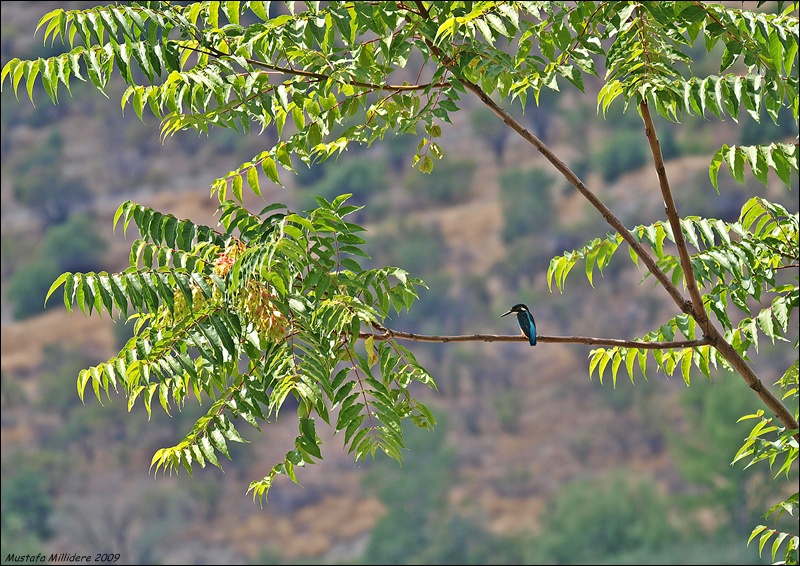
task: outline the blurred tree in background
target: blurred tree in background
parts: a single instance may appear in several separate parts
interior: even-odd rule
[[[65,222],[72,212],[85,206],[89,200],[89,193],[79,177],[70,178],[64,174],[66,163],[63,153],[64,140],[58,130],[52,130],[47,140],[29,151],[27,159],[17,165],[14,172],[16,198],[22,203],[31,206],[40,216],[46,226]]]
[[[441,416],[434,434],[425,434],[417,430],[410,431],[408,438],[409,453],[402,470],[384,458],[377,461],[370,468],[364,482],[369,491],[375,491],[388,511],[376,524],[361,560],[365,564],[461,564],[520,563],[524,561],[522,545],[512,538],[493,535],[480,521],[481,517],[461,518],[448,500],[448,485],[452,483],[455,455],[446,444],[448,426],[445,417]]]
[[[97,222],[87,214],[73,214],[63,224],[51,226],[47,231],[38,253],[28,257],[29,261],[21,266],[9,281],[6,295],[14,302],[14,318],[24,318],[41,313],[44,308],[44,298],[54,278],[64,271],[88,271],[102,264],[102,259],[108,244],[98,232]],[[64,198],[68,198],[69,190],[61,193]]]

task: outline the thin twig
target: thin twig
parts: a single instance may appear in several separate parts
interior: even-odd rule
[[[386,91],[409,92],[424,90],[430,88],[443,88],[451,85],[446,81],[435,83],[397,85],[372,83],[355,80],[350,80],[346,83],[351,86],[370,89],[374,91]],[[293,76],[300,76],[315,79],[321,81],[327,81],[332,77],[322,73],[289,68],[248,58],[242,59],[255,68],[263,69],[272,74],[281,74]],[[206,51],[198,47],[187,46],[182,46],[185,49],[194,51],[214,57],[221,58],[227,57],[228,55],[210,46],[205,46]],[[345,81],[337,78],[337,82],[344,83]]]

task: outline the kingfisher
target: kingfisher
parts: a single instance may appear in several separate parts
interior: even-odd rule
[[[536,324],[533,316],[526,305],[521,303],[515,305],[505,313],[499,316],[502,317],[516,312],[518,323],[523,333],[529,340],[530,346],[535,346],[537,342],[537,335]]]

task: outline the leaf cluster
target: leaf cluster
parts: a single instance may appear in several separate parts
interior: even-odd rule
[[[416,381],[435,388],[434,381],[408,350],[390,339],[377,344],[368,339],[364,351],[356,347],[360,330],[382,324],[388,315],[411,308],[422,282],[398,268],[363,269],[357,259],[368,257],[361,249],[363,228],[345,219],[359,208],[346,204],[347,194],[330,202],[318,197],[318,207],[303,215],[289,212],[282,204],[272,204],[255,216],[230,200],[220,204],[221,232],[128,201],[119,207],[114,220],[126,231],[133,222],[142,236],[131,245],[130,267],[121,273],[64,273],[52,284],[48,297],[62,286],[65,308],[125,317],[132,309],[136,332],[114,359],[79,372],[78,389],[81,399],[89,383],[97,397],[122,387],[130,410],[140,397],[149,415],[155,398],[167,413],[193,397],[197,402],[212,401],[207,413],[177,445],[159,450],[153,457],[154,470],[184,468],[191,474],[194,465],[220,465],[217,452],[229,457],[227,442],[246,442],[235,426],[240,419],[256,428],[277,414],[289,396],[297,399],[299,430],[294,449],[261,480],[250,485],[255,497],[263,499],[277,474],[285,474],[297,482],[295,468],[322,458],[313,415],[343,433],[347,448],[358,461],[380,450],[401,461],[403,444],[401,420],[409,418],[419,426],[429,428],[436,421],[426,407],[409,396],[408,388]]]
[[[279,141],[211,184],[224,201],[229,187],[239,199],[244,181],[259,194],[259,172],[278,184],[278,165],[292,172],[292,154],[311,165],[339,154],[351,143],[370,145],[390,132],[415,133],[420,122],[426,127],[413,163],[426,173],[443,154],[435,139],[441,133],[436,121],[449,122],[467,82],[478,85],[486,95],[520,100],[524,108],[530,93],[538,100],[542,88],[559,90],[559,77],[584,91],[583,74],[599,76],[596,60],[605,61],[606,75],[597,103],[604,110],[621,95],[626,104],[648,99],[663,116],[676,120],[681,112],[737,116],[742,107],[757,121],[763,105],[774,122],[783,105],[798,113],[798,80],[793,72],[797,51],[798,20],[788,7],[782,14],[748,12],[718,5],[677,2],[423,2],[418,9],[399,3],[306,2],[306,11],[295,11],[295,2],[287,2],[288,13],[273,16],[271,2],[199,2],[183,5],[161,2],[142,2],[69,11],[55,9],[40,20],[46,42],[60,40],[71,47],[66,53],[30,61],[12,59],[4,65],[0,78],[16,91],[23,85],[32,101],[37,78],[52,101],[57,103],[60,86],[69,90],[71,79],[87,80],[103,92],[115,69],[129,87],[121,99],[142,119],[146,108],[160,119],[164,137],[186,128],[208,133],[213,126],[242,130],[275,128]],[[702,36],[709,52],[722,42],[721,75],[702,78],[680,74],[692,59],[683,52]],[[424,61],[416,75],[429,77],[425,82],[393,84],[387,79],[407,66],[415,53]],[[356,116],[365,117],[343,130],[335,127]],[[505,39],[508,50],[498,47]]]
[[[691,256],[694,278],[704,290],[703,302],[707,312],[715,317],[726,331],[726,339],[743,355],[752,347],[757,348],[760,333],[774,341],[783,340],[790,329],[790,318],[800,299],[797,286],[783,282],[778,276],[781,269],[797,267],[800,254],[798,247],[798,213],[791,214],[782,206],[754,196],[742,208],[739,220],[734,223],[689,216],[681,219],[683,238],[697,250]],[[584,262],[586,279],[593,285],[595,268],[601,272],[610,262],[624,240],[617,234],[608,234],[605,239],[596,239],[579,249],[553,258],[548,269],[548,283],[563,291],[567,276],[578,262]],[[709,377],[711,366],[728,365],[713,347],[707,346],[650,351],[659,369],[670,375],[679,368],[685,381],[689,384],[692,365]],[[648,226],[639,226],[631,230],[635,238],[652,250],[661,267],[677,285],[685,278],[680,261],[668,244],[674,244],[675,238],[669,223],[658,222]],[[646,377],[648,350],[615,347],[594,349],[590,356],[590,376],[597,369],[601,381],[609,362],[613,383],[623,362],[633,382],[635,366]],[[696,320],[682,313],[641,338],[648,342],[670,342],[679,334],[689,341],[698,338]],[[730,304],[746,315],[734,323],[728,309]],[[753,304],[761,304],[770,297],[769,304],[753,312]],[[639,257],[630,251],[630,258],[638,266]]]

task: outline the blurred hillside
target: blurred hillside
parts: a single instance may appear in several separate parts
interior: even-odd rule
[[[249,481],[263,477],[291,446],[296,426],[291,414],[247,436],[251,444],[233,447],[224,474],[215,468],[153,480],[148,466],[155,450],[179,441],[203,408],[191,407],[170,417],[155,409],[149,422],[140,405],[128,413],[124,397],[78,399],[75,382],[78,370],[113,356],[132,330],[121,321],[67,314],[58,297],[41,309],[46,291],[61,271],[124,270],[133,234],[112,233],[113,213],[128,198],[177,216],[215,226],[215,200],[209,197],[210,182],[265,148],[267,139],[218,129],[205,138],[186,131],[160,142],[157,119],[120,113],[120,83],[103,96],[84,84],[73,84],[72,95],[53,107],[41,91],[35,105],[5,88],[2,94],[1,190],[2,278],[2,558],[9,553],[120,553],[119,563],[205,564],[290,563],[568,563],[568,549],[576,563],[762,563],[755,545],[745,549],[744,540],[781,485],[763,472],[729,465],[749,427],[735,419],[761,407],[738,376],[717,375],[712,383],[699,376],[689,389],[678,377],[601,384],[588,378],[588,347],[542,344],[533,350],[521,343],[408,345],[437,380],[438,392],[421,391],[441,422],[433,433],[409,431],[409,449],[403,468],[384,457],[357,467],[324,425],[317,426],[328,448],[324,462],[299,471],[300,487],[281,477],[262,510],[246,493]],[[604,221],[540,157],[471,99],[443,130],[444,157],[429,176],[410,168],[416,140],[408,135],[347,152],[337,161],[282,176],[286,184],[246,198],[256,212],[271,201],[299,209],[312,205],[311,195],[353,193],[374,265],[399,265],[430,286],[408,315],[390,322],[395,329],[436,334],[517,333],[515,321],[497,317],[518,301],[532,306],[541,334],[634,338],[675,315],[674,305],[621,253],[593,287],[577,273],[563,295],[546,287],[549,259],[608,232]],[[630,227],[662,219],[663,208],[639,118],[616,110],[605,120],[594,112],[597,84],[587,83],[587,95],[543,93],[540,106],[514,110]],[[723,172],[718,195],[708,179],[709,158],[722,143],[752,143],[797,135],[790,129],[688,117],[680,124],[657,123],[680,213],[733,219],[749,196],[766,192],[755,180],[741,186]],[[2,59],[44,57],[53,50],[32,34],[40,17],[56,7],[86,7],[86,2],[2,3]],[[797,352],[763,344],[755,365],[766,375],[776,375]],[[796,211],[796,197],[777,184],[766,195]],[[588,541],[581,552],[572,548],[576,539]],[[702,433],[687,437],[690,423]]]

